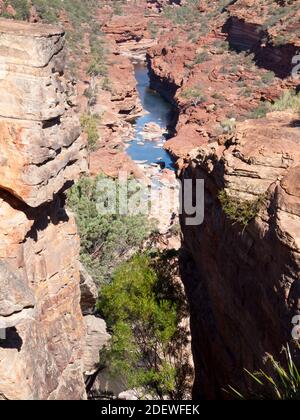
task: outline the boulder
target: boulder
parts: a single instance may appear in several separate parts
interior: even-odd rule
[[[99,366],[100,359],[99,353],[102,348],[107,345],[110,339],[110,336],[107,332],[106,328],[106,324],[104,320],[91,315],[84,316],[84,319],[87,333],[85,345],[84,356],[84,369],[85,375],[89,376],[96,372]]]

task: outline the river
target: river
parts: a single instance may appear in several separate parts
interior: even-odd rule
[[[134,161],[141,161],[149,165],[157,163],[166,168],[170,169],[174,169],[172,158],[163,148],[163,144],[166,140],[165,135],[161,135],[159,141],[150,141],[145,139],[143,135],[145,124],[154,123],[166,131],[169,124],[172,118],[172,106],[167,102],[156,92],[149,88],[150,82],[146,65],[144,63],[135,64],[135,75],[137,82],[137,88],[143,108],[146,114],[140,117],[135,121],[136,129],[135,137],[131,141],[127,149],[127,152]]]

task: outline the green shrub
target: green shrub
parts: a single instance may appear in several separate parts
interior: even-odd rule
[[[269,110],[270,110],[270,104],[267,102],[261,102],[258,107],[253,110],[248,114],[248,118],[253,119],[264,118]]]
[[[113,92],[113,86],[109,78],[107,76],[103,78],[102,85],[102,89],[110,92]]]
[[[188,0],[188,1],[186,5],[181,7],[177,7],[169,6],[164,8],[164,13],[165,17],[173,22],[173,23],[181,25],[190,25],[194,23],[199,19],[200,13],[196,6],[196,2],[192,0]]]
[[[106,59],[107,61],[107,57],[108,51],[104,39],[101,34],[93,34],[90,38],[91,57],[91,61],[88,68],[87,73],[91,76],[108,76],[108,69]]]
[[[300,111],[300,95],[293,91],[285,91],[281,97],[277,100],[274,103],[271,108],[272,111],[281,111],[288,110],[290,109],[295,111],[298,112]]]
[[[68,206],[75,213],[79,233],[81,240],[81,259],[95,280],[101,283],[110,281],[111,273],[115,268],[119,264],[127,257],[130,251],[139,249],[139,248],[150,234],[152,226],[144,215],[120,215],[118,211],[114,214],[100,214],[97,209],[97,204],[105,202],[107,198],[104,192],[97,190],[97,184],[98,180],[107,180],[106,176],[100,175],[95,178],[83,178],[74,185],[68,192]]]
[[[194,86],[187,88],[185,88],[181,94],[181,95],[184,99],[192,102],[194,106],[196,106],[201,103],[205,101],[206,99],[205,95],[203,94],[202,89],[200,85],[194,85]]]
[[[229,196],[225,190],[221,190],[218,196],[224,213],[234,224],[238,223],[240,225],[244,228],[248,225],[250,221],[256,217],[263,206],[265,202],[265,195],[261,195],[254,200],[242,200],[236,197]]]
[[[208,52],[204,51],[198,54],[197,55],[194,62],[196,64],[200,64],[205,62],[209,60],[210,56]]]
[[[89,114],[83,114],[80,118],[81,125],[84,131],[87,135],[89,147],[91,150],[95,150],[97,146],[97,143],[99,139],[98,127],[99,117],[95,115]]]
[[[228,51],[229,49],[229,43],[227,41],[223,40],[216,40],[213,45],[215,46],[216,50],[216,54],[221,55]]]
[[[225,99],[224,95],[218,92],[214,92],[212,95],[212,98],[222,101],[226,100]]]
[[[112,0],[112,5],[114,14],[117,15],[122,15],[123,13],[123,6],[126,2],[126,0]]]
[[[154,21],[150,21],[148,24],[148,30],[150,33],[152,38],[155,39],[156,39],[159,31],[159,29],[157,25]]]
[[[95,9],[97,6],[97,0],[85,0],[84,2],[81,0],[63,0],[65,1],[57,0],[33,0],[32,3],[36,7],[39,14],[42,19],[50,23],[58,22],[59,13],[63,10],[67,13],[71,23],[76,31],[82,23],[90,23],[91,19],[93,18]]]
[[[229,386],[229,392],[235,397],[239,399],[272,400],[300,400],[300,372],[296,362],[292,356],[288,345],[285,350],[286,362],[284,367],[269,354],[268,360],[271,365],[270,372],[261,371],[252,373],[245,369],[246,372],[252,380],[252,389],[247,397],[247,398],[240,392],[231,386]]]
[[[246,97],[250,97],[252,94],[252,90],[251,88],[246,86],[247,87],[242,87],[240,91],[240,95]]]
[[[16,12],[16,14],[14,18],[18,20],[28,20],[30,15],[30,8],[29,1],[27,0],[6,0],[5,3],[6,6],[11,5],[14,9]],[[13,16],[6,13],[5,17],[9,18],[13,18]]]
[[[250,118],[262,118],[266,116],[267,112],[291,110],[296,112],[300,112],[300,94],[298,94],[294,91],[285,91],[279,99],[275,100],[273,104],[266,102],[261,102],[259,106],[251,112],[248,116]]]
[[[236,127],[236,120],[233,118],[229,118],[224,120],[223,120],[220,124],[222,128],[224,133],[233,133]]]
[[[124,380],[128,388],[143,389],[145,393],[161,399],[166,396],[172,399],[182,398],[189,371],[187,361],[180,356],[187,338],[187,332],[180,327],[180,322],[187,310],[185,303],[183,308],[184,297],[181,289],[176,285],[170,256],[166,254],[158,255],[156,260],[153,256],[143,253],[135,256],[129,261],[123,264],[115,271],[111,284],[102,288],[98,307],[106,320],[112,332],[111,346],[105,355],[111,374]]]
[[[94,87],[89,86],[86,90],[85,88],[84,94],[83,92],[84,96],[88,99],[88,104],[89,106],[93,106],[96,105],[97,101],[97,87],[92,88]]]
[[[265,73],[264,73],[261,78],[261,79],[263,83],[268,85],[273,83],[275,76],[274,72],[270,71]]]

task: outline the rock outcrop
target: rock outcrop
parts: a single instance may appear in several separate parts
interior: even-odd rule
[[[196,380],[194,386],[194,396],[212,399],[226,397],[222,390],[230,384],[246,393],[250,377],[242,372],[244,367],[253,372],[261,368],[268,352],[279,360],[282,347],[292,340],[291,329],[293,316],[299,313],[300,292],[299,287],[300,257],[300,219],[299,160],[300,154],[299,127],[294,124],[298,117],[291,113],[275,113],[262,120],[250,120],[238,125],[234,143],[228,147],[212,143],[191,152],[191,161],[182,173],[183,178],[196,178],[205,180],[205,216],[203,224],[196,227],[187,226],[182,218],[185,253],[182,262],[182,275],[189,298],[191,314],[192,341],[196,372]],[[217,194],[224,188],[230,198],[237,197],[243,202],[265,196],[265,200],[256,218],[244,228],[225,216]]]
[[[162,11],[164,7],[169,6],[179,6],[183,5],[185,1],[183,0],[147,0],[147,7],[151,10],[159,11],[160,12]]]
[[[64,32],[57,27],[0,20],[0,27],[0,156],[1,160],[0,175],[0,323],[1,330],[0,349],[0,395],[6,399],[81,399],[86,397],[83,374],[83,351],[85,335],[85,328],[80,307],[79,240],[73,215],[67,213],[64,203],[64,188],[87,169],[86,143],[73,110],[74,89],[64,77]]]

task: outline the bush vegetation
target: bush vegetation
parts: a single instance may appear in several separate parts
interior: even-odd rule
[[[233,133],[236,127],[236,120],[233,118],[229,118],[224,120],[220,122],[220,124],[222,128],[224,133],[228,133],[229,134]]]
[[[111,284],[102,287],[99,309],[107,321],[112,333],[111,347],[102,354],[107,361],[111,374],[123,379],[128,388],[144,390],[144,394],[150,394],[157,398],[183,399],[188,386],[189,376],[191,372],[188,357],[184,353],[184,347],[187,342],[187,331],[179,324],[187,312],[184,296],[182,290],[174,280],[174,253],[169,252],[155,255],[144,253],[135,255],[132,259],[118,267],[113,276]]]
[[[285,91],[281,97],[277,100],[274,103],[271,107],[272,112],[273,111],[282,111],[290,109],[294,111],[299,112],[300,110],[300,94],[298,94],[294,91]]]
[[[85,89],[84,93],[83,93],[86,98],[88,99],[88,103],[89,107],[90,107],[94,106],[97,102],[97,95],[98,91],[97,86],[94,87],[90,86],[89,87]]]
[[[5,13],[3,16],[7,18],[14,18],[18,20],[28,20],[30,15],[30,6],[28,0],[7,0],[4,2],[5,6],[11,5],[14,9],[16,11],[16,15],[12,16],[11,14]]]
[[[277,361],[269,354],[268,360],[270,367],[268,372],[262,370],[252,373],[245,369],[246,372],[252,381],[252,388],[249,395],[247,397],[231,386],[229,386],[229,390],[232,395],[238,399],[271,400],[300,400],[300,374],[299,367],[296,362],[296,358],[292,356],[291,352],[288,346],[285,350],[285,365],[283,365]]]
[[[123,13],[123,7],[125,3],[126,5],[126,0],[112,0],[112,1],[108,3],[112,3],[113,11],[115,15],[122,15]]]
[[[200,12],[198,0],[186,0],[185,4],[179,7],[168,6],[164,8],[164,14],[166,18],[170,20],[175,24],[179,25],[183,25],[187,27],[192,28],[196,26],[202,33],[206,33],[208,26],[208,21],[214,19],[222,13],[226,11],[226,6],[232,2],[229,0],[220,0],[211,5],[209,12],[204,14]]]
[[[242,200],[236,197],[229,196],[225,190],[221,190],[218,196],[223,210],[225,214],[234,224],[238,223],[240,225],[244,228],[248,225],[250,221],[254,219],[258,214],[265,202],[265,195],[260,195],[254,200]]]
[[[98,4],[97,0],[85,0],[84,2],[80,0],[63,0],[65,1],[57,0],[33,0],[32,3],[36,7],[38,12],[42,19],[50,23],[58,22],[59,15],[63,10],[67,13],[71,23],[75,29],[78,25],[79,26],[83,23],[90,23],[90,21],[94,15],[94,11]]]
[[[97,145],[99,138],[98,128],[99,116],[91,114],[82,114],[80,118],[81,125],[83,129],[87,136],[89,148],[93,151],[97,148]]]
[[[94,76],[107,76],[108,72],[108,68],[106,62],[108,51],[103,37],[100,32],[91,34],[90,38],[91,60],[87,71],[89,75]]]
[[[190,101],[191,101],[194,106],[196,106],[201,103],[205,101],[206,99],[205,95],[203,94],[201,86],[196,84],[196,85],[186,88],[182,91],[181,95],[185,100]]]
[[[210,56],[208,52],[207,51],[203,51],[198,54],[197,55],[194,62],[196,64],[200,64],[205,62],[209,60]]]
[[[159,32],[159,28],[157,24],[153,21],[150,21],[148,24],[148,31],[149,31],[152,38],[155,39],[156,39]]]
[[[281,97],[276,100],[272,103],[265,101],[260,103],[258,107],[252,111],[248,116],[250,118],[262,118],[266,116],[267,112],[278,111],[284,111],[289,110],[297,112],[300,112],[300,94],[292,90],[284,92]]]
[[[68,205],[76,215],[76,219],[81,240],[81,259],[97,283],[109,282],[112,271],[125,259],[126,259],[132,250],[138,250],[149,236],[154,227],[150,224],[145,215],[120,215],[116,210],[115,214],[102,214],[98,212],[97,203],[104,203],[107,199],[106,191],[100,191],[97,187],[97,181],[108,180],[104,175],[100,175],[95,178],[84,177],[68,191]]]

